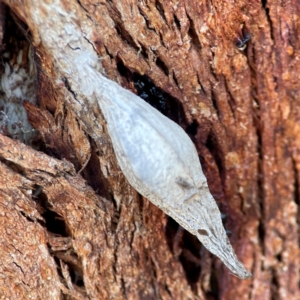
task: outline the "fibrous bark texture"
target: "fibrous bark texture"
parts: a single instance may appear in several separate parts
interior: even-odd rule
[[[1,70],[0,119],[0,223],[2,233],[0,247],[0,296],[12,299],[276,299],[299,299],[300,253],[299,249],[300,153],[300,115],[299,104],[300,42],[299,2],[295,1],[205,1],[69,0],[53,1],[7,0],[0,7]],[[53,49],[60,50],[62,58],[85,42],[98,57],[102,67],[98,71],[140,96],[185,129],[194,142],[211,191],[225,217],[224,226],[231,232],[230,239],[238,256],[254,276],[242,282],[230,274],[218,260],[210,255],[197,240],[131,188],[118,167],[100,108],[91,99],[80,99],[72,81],[58,71],[64,67]],[[74,36],[73,28],[78,28],[84,37],[84,42],[51,44],[52,33],[42,24],[53,18],[48,9],[52,5],[59,17],[52,27]],[[236,47],[249,33],[251,38],[246,49],[241,51]],[[64,71],[76,69],[76,61],[71,61]],[[74,72],[74,76],[82,81],[91,79]]]

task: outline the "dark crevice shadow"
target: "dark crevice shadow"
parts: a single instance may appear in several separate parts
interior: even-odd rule
[[[163,73],[168,77],[169,75],[169,69],[165,63],[158,57],[156,59],[156,64]]]
[[[63,257],[63,252],[53,252],[52,255],[54,259],[59,277],[60,277],[62,282],[64,282],[64,278],[62,270],[60,261],[64,261],[62,262],[67,265],[72,284],[77,286],[75,287],[80,288],[84,291],[85,285],[84,285],[82,268],[77,265],[75,265],[61,258],[62,255]],[[75,258],[78,259],[78,257]]]
[[[186,278],[191,288],[196,295],[197,292],[197,282],[199,281],[201,272],[201,250],[203,247],[198,238],[185,230],[173,219],[169,216],[166,228],[166,237],[169,248],[173,255],[178,257],[181,263],[185,273]]]
[[[280,285],[278,281],[277,276],[275,272],[276,271],[272,269],[271,272],[271,300],[277,300],[281,298],[279,294],[279,291]]]
[[[187,16],[190,22],[190,26],[189,28],[188,35],[190,36],[191,40],[191,42],[198,52],[199,51],[200,51],[202,47],[197,33],[193,19],[187,14]]]
[[[167,20],[165,16],[164,9],[162,5],[159,1],[156,1],[155,4],[158,11],[165,23],[168,24]]]
[[[37,205],[37,209],[45,221],[38,220],[39,223],[51,234],[55,236],[62,237],[70,237],[71,235],[70,231],[67,225],[61,216],[54,211],[51,204],[49,203],[47,195],[43,191],[42,186],[35,185],[33,189],[33,198]],[[50,253],[54,260],[57,266],[57,271],[59,275],[62,279],[62,282],[64,277],[61,268],[60,259],[68,266],[69,273],[72,283],[78,287],[82,288],[84,287],[83,274],[81,264],[77,255],[73,250],[69,249],[65,251],[53,251],[51,245],[48,244],[48,248]],[[74,261],[72,264],[72,260]]]
[[[202,245],[197,238],[197,237],[186,231],[184,231],[182,242],[182,251],[179,257],[184,270],[188,282],[193,292],[197,294],[197,282],[199,281],[201,272],[201,251]]]
[[[131,36],[123,26],[123,24],[118,22],[119,23],[115,23],[115,28],[117,32],[117,33],[124,42],[128,44],[128,46],[129,46],[134,49],[138,52],[139,51],[139,47],[138,46],[135,42]]]
[[[163,114],[185,129],[189,126],[189,125],[185,117],[184,111],[182,105],[178,100],[155,85],[149,77],[145,75],[141,75],[132,72],[124,65],[122,61],[118,61],[117,66],[118,70],[121,76],[125,78],[129,82],[133,82],[136,90],[136,94],[144,100]],[[164,68],[168,68],[165,65]]]
[[[220,148],[218,145],[218,144],[216,137],[212,134],[214,133],[210,133],[207,139],[206,146],[211,154],[217,166],[222,183],[224,184],[225,177],[224,168],[223,156],[221,152],[220,154]]]
[[[197,133],[198,127],[199,125],[197,121],[195,120],[193,120],[193,122],[187,126],[186,131],[189,135],[195,136]]]
[[[47,195],[41,190],[42,191],[39,191],[38,195],[34,196],[36,202],[38,206],[38,210],[45,221],[44,226],[47,230],[49,232],[62,237],[69,237],[70,235],[70,231],[62,216],[61,216],[54,211],[52,205],[49,203]],[[33,194],[35,194],[38,188],[38,187],[34,190]]]

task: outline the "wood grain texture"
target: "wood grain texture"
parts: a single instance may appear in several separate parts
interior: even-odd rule
[[[64,175],[49,175],[48,171],[26,176],[35,191],[38,185],[44,186],[40,202],[46,197],[49,204],[42,206],[42,211],[58,213],[54,219],[46,213],[38,213],[56,225],[58,214],[67,230],[49,228],[42,222],[33,227],[25,225],[24,230],[12,231],[14,237],[20,231],[22,243],[25,229],[31,232],[25,237],[30,240],[35,236],[46,249],[46,264],[51,270],[52,278],[43,292],[43,299],[49,298],[49,291],[56,291],[74,298],[107,299],[111,296],[120,299],[299,299],[299,173],[300,169],[299,116],[299,3],[295,1],[274,2],[240,1],[198,1],[73,1],[62,1],[67,9],[75,15],[74,20],[87,33],[86,37],[99,54],[105,75],[127,88],[141,95],[140,85],[149,88],[143,96],[184,128],[191,136],[197,148],[210,189],[218,203],[221,211],[226,214],[225,227],[232,232],[230,239],[237,253],[254,275],[252,280],[242,282],[228,274],[219,261],[210,257],[192,237],[178,229],[176,224],[130,188],[117,166],[101,112],[91,105],[82,115],[72,113],[72,95],[61,81],[57,81],[53,60],[41,42],[29,14],[30,1],[4,1],[28,27],[27,35],[33,43],[40,72],[36,84],[37,106],[26,105],[30,121],[40,134],[39,145],[46,161],[69,159],[78,171],[85,165],[79,176],[71,172],[67,180]],[[18,155],[14,152],[11,165],[5,157],[11,150],[1,153],[1,161],[5,163],[1,179],[13,172],[8,181],[16,192],[8,194],[13,204],[23,187],[24,167],[19,167]],[[11,299],[26,299],[30,293],[37,298],[36,285],[27,286],[19,279],[22,274],[11,263],[8,270],[13,276],[5,283],[0,285]],[[252,36],[245,51],[239,51],[234,43],[243,33],[245,27]],[[28,163],[27,170],[47,170],[49,164]],[[42,270],[39,251],[34,249],[36,270]],[[2,200],[7,202],[7,182],[1,186]],[[26,196],[22,201],[34,208],[32,197]],[[21,213],[12,218],[31,224]],[[21,292],[18,296],[11,288],[16,281]],[[16,263],[27,269],[27,264],[17,257]],[[75,177],[75,184],[70,191],[68,180]],[[38,271],[33,282],[42,282]],[[4,257],[13,252],[3,247]],[[14,144],[13,148],[24,151],[20,144]],[[9,227],[10,222],[3,222],[1,228]],[[42,240],[39,236],[48,237],[49,244]],[[95,117],[102,124],[95,127]],[[87,196],[80,183],[89,191]],[[59,236],[50,235],[53,229]],[[11,144],[7,138],[3,144]]]

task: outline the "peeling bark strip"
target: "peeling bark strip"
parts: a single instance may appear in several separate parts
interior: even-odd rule
[[[34,1],[27,6],[30,19],[34,22],[30,25],[38,31],[33,33],[35,43],[40,40],[45,50],[50,52],[54,59],[60,79],[73,96],[76,110],[79,116],[87,108],[89,103],[98,103],[106,119],[110,135],[119,164],[125,176],[133,187],[174,219],[186,229],[197,236],[207,249],[220,258],[230,270],[234,274],[243,279],[247,278],[251,275],[237,259],[225,233],[219,210],[209,191],[206,180],[202,172],[196,149],[184,131],[176,124],[164,116],[138,97],[101,75],[102,66],[92,45],[88,38],[74,21],[78,17],[73,11],[69,11],[59,0],[51,3],[42,3],[38,1]]]

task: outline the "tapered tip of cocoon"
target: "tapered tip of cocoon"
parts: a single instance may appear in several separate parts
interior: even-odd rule
[[[225,229],[224,231],[223,228],[220,231],[214,230],[209,231],[207,230],[198,231],[197,236],[198,238],[209,251],[219,257],[229,270],[232,274],[241,279],[247,279],[253,276],[249,271],[248,272],[242,262],[240,262],[235,253],[225,233]],[[206,235],[204,237],[203,234],[205,231]],[[211,232],[215,232],[212,236]]]
[[[246,270],[244,266],[240,261],[236,260],[236,264],[232,265],[228,265],[224,262],[225,265],[230,269],[231,273],[241,279],[247,279],[252,277],[252,274],[248,271]]]

